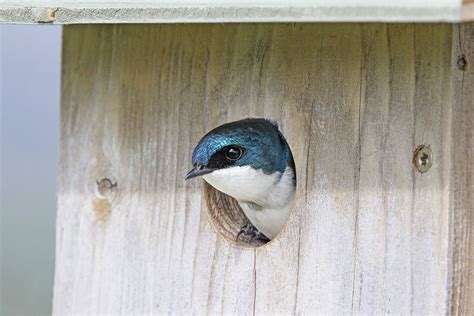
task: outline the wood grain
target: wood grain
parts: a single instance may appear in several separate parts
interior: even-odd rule
[[[91,23],[210,23],[239,22],[243,23],[254,22],[410,22],[461,22],[462,1],[444,0],[407,0],[394,2],[385,0],[339,0],[335,3],[327,0],[302,0],[294,1],[272,0],[260,0],[256,3],[248,1],[212,0],[143,0],[139,1],[121,0],[80,0],[76,1],[56,0],[25,0],[21,1],[5,0],[0,7],[0,23],[52,23],[56,24]]]
[[[474,2],[471,1],[471,2],[464,3],[461,8],[461,17],[460,21],[465,22],[470,22],[474,21]]]
[[[452,81],[453,89],[452,125],[451,134],[453,146],[452,155],[451,191],[452,225],[452,248],[453,256],[451,266],[451,289],[450,312],[455,315],[472,315],[474,311],[474,186],[474,171],[472,164],[474,157],[474,135],[473,131],[474,121],[474,68],[472,64],[474,60],[474,23],[456,26],[453,38],[453,48],[452,63],[453,77]]]
[[[323,24],[246,24],[202,25],[110,25],[66,26],[64,32],[61,145],[54,310],[56,314],[89,313],[192,313],[281,314],[346,313],[446,313],[449,307],[448,278],[450,271],[452,188],[453,180],[454,109],[450,82],[452,75],[451,59],[452,33],[451,25]],[[249,116],[267,117],[278,121],[294,153],[298,175],[296,208],[283,232],[271,243],[253,250],[233,246],[215,233],[204,199],[202,180],[184,182],[193,147],[205,132],[220,124]],[[430,144],[436,161],[428,173],[421,175],[411,166],[413,151],[420,144]],[[96,190],[96,181],[106,177],[118,185],[112,195],[104,196]],[[98,199],[107,200],[111,208],[106,218],[94,209]],[[458,132],[467,133],[473,126],[468,120]]]

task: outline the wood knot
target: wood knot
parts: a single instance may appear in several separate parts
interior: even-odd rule
[[[101,196],[106,197],[113,191],[117,188],[117,182],[113,183],[110,179],[106,178],[103,178],[103,179],[96,181],[98,191]]]
[[[96,181],[97,189],[95,198],[92,201],[92,206],[95,214],[98,221],[106,221],[110,217],[112,209],[112,205],[110,201],[111,197],[113,199],[115,191],[117,190],[117,182],[114,182],[108,178],[104,178]]]

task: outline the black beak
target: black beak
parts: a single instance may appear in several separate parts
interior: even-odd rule
[[[209,169],[202,165],[197,165],[189,171],[185,177],[185,181],[186,180],[199,176],[210,173],[214,171],[214,169]]]

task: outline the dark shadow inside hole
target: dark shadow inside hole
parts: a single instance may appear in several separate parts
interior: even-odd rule
[[[242,226],[250,223],[237,201],[233,198],[217,190],[206,182],[204,180],[204,193],[210,218],[212,223],[219,235],[232,244],[245,247],[256,247],[266,244],[258,240],[254,240],[250,242],[245,241],[240,238],[237,239],[238,234]]]

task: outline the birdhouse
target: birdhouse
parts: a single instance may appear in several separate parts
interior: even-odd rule
[[[449,0],[388,2],[384,1],[262,1],[257,4],[221,0],[129,3],[84,0],[78,3],[31,1],[26,5],[1,5],[0,18],[3,22],[63,24],[61,128],[54,298],[54,314],[303,314],[326,313],[472,314],[474,310],[474,215],[473,211],[474,29],[474,2]],[[297,176],[296,199],[288,221],[278,236],[264,245],[240,242],[234,238],[245,218],[235,201],[200,180],[185,182],[184,178],[191,165],[191,153],[202,135],[221,124],[248,117],[267,118],[277,122],[293,152]]]

